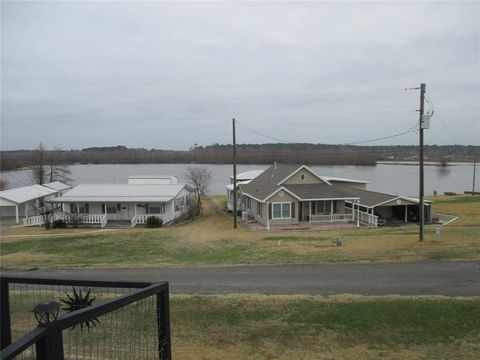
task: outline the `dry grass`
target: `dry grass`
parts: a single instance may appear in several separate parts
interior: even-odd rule
[[[227,295],[223,296],[172,296],[172,336],[174,357],[184,359],[391,359],[476,359],[480,350],[479,312],[480,303],[478,298],[413,297],[380,297],[338,296],[325,298],[310,296]]]
[[[232,216],[206,203],[204,216],[191,222],[161,229],[134,229],[88,233],[96,229],[61,229],[48,232],[39,228],[27,229],[27,235],[41,235],[37,237],[27,236],[1,239],[2,266],[10,268],[83,266],[96,267],[187,266],[214,266],[252,264],[359,262],[403,262],[440,259],[445,260],[480,260],[480,196],[475,199],[459,196],[447,198],[438,197],[433,211],[460,216],[458,220],[441,228],[441,242],[435,242],[435,225],[426,226],[426,242],[418,242],[418,226],[411,225],[402,228],[350,229],[323,231],[251,231],[241,225],[238,230],[232,230]],[[341,236],[345,239],[344,246],[333,246],[330,239]],[[70,234],[63,236],[50,236],[59,232]],[[12,229],[17,234],[23,229]]]

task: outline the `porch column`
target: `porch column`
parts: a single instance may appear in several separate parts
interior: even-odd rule
[[[15,207],[16,223],[17,225],[19,222],[19,213],[18,204],[16,204]]]
[[[330,213],[331,217],[330,218],[330,222],[333,223],[333,212],[334,208],[333,203],[334,200],[330,200],[331,202],[331,209]]]
[[[25,218],[28,218],[28,202],[26,202],[25,205]]]
[[[407,223],[408,221],[408,205],[405,205],[405,217],[404,222]]]
[[[352,223],[354,220],[354,205],[355,203],[353,199],[352,200],[351,204],[352,216]]]
[[[360,215],[360,207],[359,209],[360,204],[358,202],[357,207],[357,227],[360,227],[360,219],[359,221]]]
[[[268,202],[266,203],[267,207],[267,230],[270,230],[270,203]],[[273,210],[272,208],[272,212],[273,214]],[[233,215],[236,216],[236,215],[237,214]]]
[[[134,207],[134,214],[136,218],[137,215],[137,205],[135,202]]]
[[[309,208],[309,223],[313,222],[311,221],[312,211],[312,207],[313,201],[310,201]]]
[[[77,214],[79,214],[79,205],[77,202]]]

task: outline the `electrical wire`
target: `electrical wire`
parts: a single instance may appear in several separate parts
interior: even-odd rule
[[[454,140],[455,144],[458,144],[458,140],[457,139],[451,131],[438,112],[439,111],[435,112],[435,113],[438,118],[447,132],[452,138]],[[432,115],[434,111],[434,106],[433,101],[430,96],[427,92],[425,93],[427,102],[432,106]]]

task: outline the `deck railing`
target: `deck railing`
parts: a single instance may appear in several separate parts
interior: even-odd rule
[[[0,356],[1,360],[20,359],[46,359],[50,360],[83,359],[148,359],[171,360],[171,350],[169,304],[169,290],[167,282],[153,283],[25,278],[9,277],[1,277],[1,317],[1,349]],[[82,299],[91,299],[87,305],[79,305],[69,309],[62,307],[57,320],[38,327],[31,310],[36,304],[49,300],[65,305],[65,301],[76,301],[78,295]]]
[[[107,218],[106,214],[75,214],[64,212],[53,213],[52,220],[62,220],[68,223],[72,223],[76,221],[82,224],[100,224],[102,228],[107,224]],[[23,219],[23,225],[28,227],[29,226],[42,226],[45,222],[43,216],[34,216]]]

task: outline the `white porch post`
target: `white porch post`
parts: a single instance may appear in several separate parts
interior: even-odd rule
[[[333,204],[334,200],[330,200],[331,204],[331,207],[330,216],[331,214],[330,218],[332,224],[333,222],[333,212],[334,208]]]
[[[16,224],[20,223],[19,222],[19,213],[18,204],[16,204],[15,207],[16,220]]]
[[[408,209],[407,211],[408,205],[405,205],[405,217],[404,222],[407,223],[408,217]]]
[[[79,214],[79,205],[77,202],[77,214]]]
[[[360,227],[360,223],[359,219],[360,215],[359,204],[357,204],[357,227]]]
[[[134,207],[134,214],[136,218],[137,215],[137,205],[135,202]]]
[[[351,202],[352,206],[351,208],[352,210],[352,223],[354,220],[354,205],[355,203],[353,199],[352,200],[352,204]]]
[[[270,230],[270,204],[269,202],[265,203],[267,204],[267,230]],[[272,210],[271,209],[273,215],[273,208]],[[236,216],[236,214],[233,215]]]
[[[25,218],[28,218],[28,202],[26,202],[25,205]]]
[[[312,213],[312,209],[313,201],[310,201],[309,212],[309,223],[313,222],[312,221],[311,219]]]

